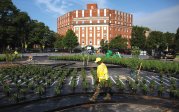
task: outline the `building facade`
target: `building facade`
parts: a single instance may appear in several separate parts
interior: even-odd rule
[[[132,31],[133,15],[131,14],[115,10],[107,9],[98,9],[98,8],[97,4],[87,4],[87,9],[85,10],[75,10],[67,13],[57,18],[57,30],[58,34],[65,35],[68,29],[72,29],[75,33],[78,38],[79,44],[83,47],[87,45],[92,45],[96,48],[100,47],[100,43],[101,39],[105,39],[104,40],[109,42],[111,39],[119,35],[120,35],[128,40],[128,47],[130,47],[129,40],[130,40]]]

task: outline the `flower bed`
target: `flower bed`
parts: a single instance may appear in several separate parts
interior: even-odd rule
[[[58,68],[54,68],[47,66],[25,65],[27,66],[19,66],[12,68],[6,68],[0,69],[0,94],[1,92],[0,99],[0,107],[6,106],[10,104],[15,104],[28,102],[30,101],[50,98],[67,94],[88,93],[94,92],[94,88],[96,87],[96,71],[92,68],[87,72],[84,68],[78,69],[70,68],[72,69],[67,69],[56,67]],[[161,75],[160,79],[160,83],[156,86],[151,80],[147,85],[146,80],[142,79],[140,80],[136,80],[128,76],[126,81],[123,81],[116,76],[112,81],[110,77],[109,83],[112,93],[123,94],[129,94],[153,96],[158,96],[166,98],[170,97],[174,99],[179,98],[179,89],[175,78],[171,78],[168,81],[169,86],[165,86],[163,82],[164,79]],[[111,83],[115,81],[117,83]]]

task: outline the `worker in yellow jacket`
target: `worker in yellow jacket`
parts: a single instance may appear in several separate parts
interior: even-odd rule
[[[106,97],[104,97],[104,100],[109,100],[111,99],[111,95],[108,93],[110,92],[109,83],[108,84],[109,80],[108,70],[106,66],[102,61],[101,58],[97,57],[95,63],[99,64],[98,65],[97,70],[97,78],[98,78],[97,82],[98,82],[95,92],[91,98],[89,100],[91,101],[95,101],[99,94],[101,89],[103,89],[106,94]]]

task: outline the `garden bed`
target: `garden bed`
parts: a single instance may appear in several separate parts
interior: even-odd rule
[[[51,99],[71,95],[85,94],[87,95],[93,93],[96,85],[96,72],[94,68],[88,69],[80,68],[82,69],[70,68],[65,68],[49,66],[31,65],[27,65],[25,66],[18,66],[14,68],[4,68],[0,70],[0,82],[1,80],[0,87],[0,107],[5,109],[8,107],[21,105],[28,104],[34,104],[34,102],[40,102],[38,101],[47,102]],[[129,74],[130,70],[122,68],[109,68],[111,93],[115,94],[136,95],[140,95],[138,96],[144,95],[152,97],[152,96],[170,99],[176,101],[179,97],[179,80],[173,77],[169,77],[163,76],[161,77],[157,74],[153,75],[153,73],[143,71],[141,74],[141,80],[137,80]],[[123,70],[122,74],[118,72]]]

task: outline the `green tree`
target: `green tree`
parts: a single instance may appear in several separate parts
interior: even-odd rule
[[[102,52],[106,52],[108,48],[108,42],[103,39],[100,41],[100,47],[101,45]]]
[[[151,50],[154,49],[160,50],[161,51],[166,49],[167,45],[166,38],[164,36],[163,32],[157,31],[152,31],[149,36],[147,40],[147,48]]]
[[[45,26],[45,24],[41,22],[39,22],[36,20],[32,20],[31,24],[30,28],[31,26],[30,35],[29,33],[28,46],[29,44],[31,48],[34,44],[39,45],[42,47],[42,46],[49,47],[53,47],[54,43],[56,39],[56,34],[52,31],[49,30],[48,26]]]
[[[145,31],[149,31],[150,29],[146,27],[134,26],[132,28],[132,35],[131,39],[130,43],[131,41],[131,46],[135,46],[140,48],[141,49],[145,49],[146,47],[146,42]]]
[[[164,37],[166,40],[166,44],[168,47],[168,49],[174,49],[175,47],[175,34],[173,33],[166,32],[165,34],[164,32]]]
[[[66,33],[66,34],[63,40],[64,47],[68,49],[68,51],[69,49],[71,54],[72,49],[79,45],[77,37],[73,31],[74,30],[69,29]]]
[[[127,39],[125,38],[120,37],[122,36],[118,36],[114,38],[110,41],[109,45],[111,49],[126,49],[127,47]]]
[[[179,53],[179,43],[178,45],[179,41],[179,28],[178,28],[176,33],[175,36],[175,47],[176,51],[178,51]]]
[[[54,44],[55,49],[56,48],[60,48],[60,49],[64,48],[63,41],[63,36],[62,36],[58,34],[56,34],[56,40]]]
[[[15,27],[13,23],[13,19],[15,16],[15,15],[18,11],[17,9],[13,4],[11,0],[0,0],[0,50],[5,50],[5,48],[9,45],[10,47],[13,43],[14,42],[13,39],[15,36]]]
[[[31,22],[30,18],[26,12],[18,12],[15,16],[13,20],[16,27],[16,34],[17,38],[16,41],[17,42],[16,47],[20,47],[21,49],[25,49],[25,44],[27,40],[29,35],[29,32],[30,28],[29,30],[30,20]]]

